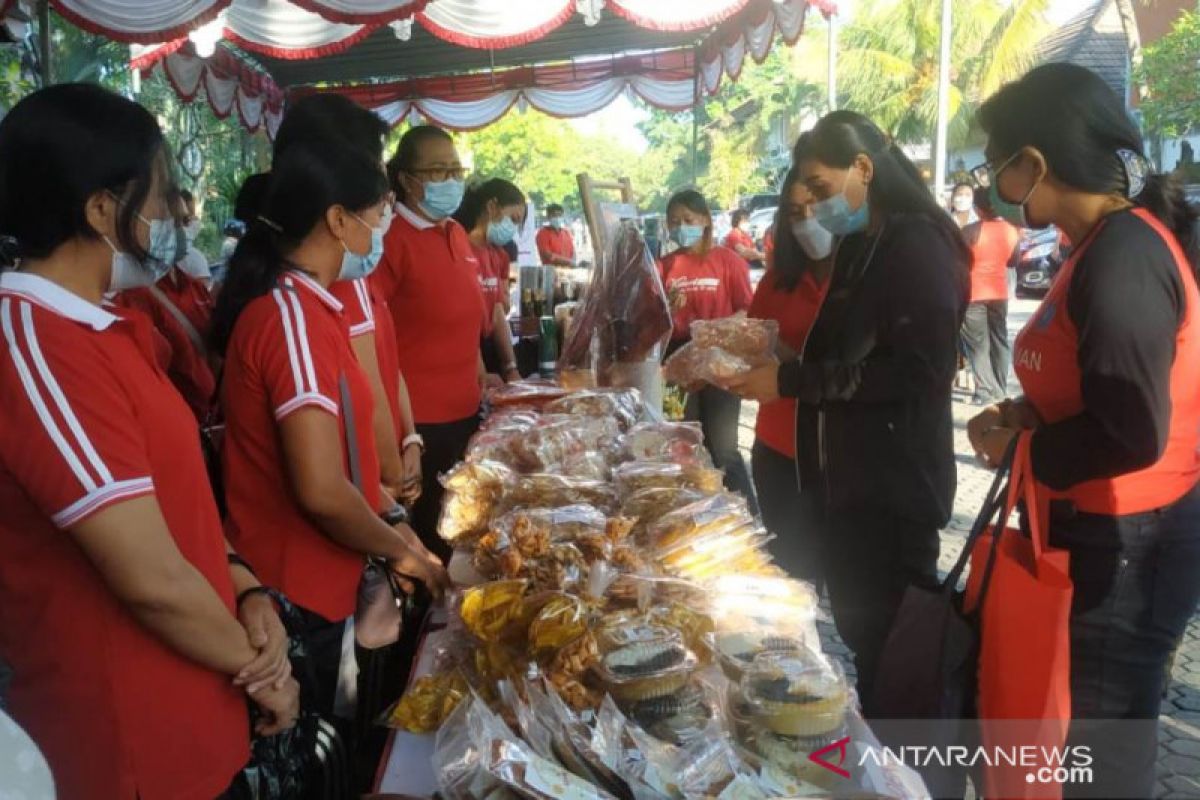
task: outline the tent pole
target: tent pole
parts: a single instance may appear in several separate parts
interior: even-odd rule
[[[947,144],[949,116],[950,71],[952,24],[951,0],[942,0],[940,55],[939,60],[939,77],[937,97],[938,110],[933,153],[934,181],[934,194],[940,203],[946,177]]]
[[[694,80],[693,87],[693,102],[691,111],[692,123],[691,183],[695,186],[698,179],[698,142],[699,124],[698,111],[700,99],[700,58],[699,47],[693,47]]]
[[[837,51],[837,20],[836,13],[828,15],[828,38],[827,51],[828,55],[827,72],[827,96],[828,108],[830,112],[837,110],[837,77],[836,73]]]
[[[49,0],[41,0],[38,5],[38,19],[40,56],[39,61],[41,83],[44,88],[52,83],[51,66],[51,40],[49,8]]]

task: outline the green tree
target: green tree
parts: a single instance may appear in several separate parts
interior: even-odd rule
[[[1200,127],[1200,12],[1184,11],[1177,19],[1170,33],[1144,49],[1143,61],[1136,78],[1147,86],[1147,97],[1139,104],[1146,128],[1154,137],[1175,137],[1184,135]]]
[[[842,29],[838,57],[838,82],[846,107],[866,113],[900,142],[929,141],[936,123],[940,21],[940,3],[929,0],[867,0],[852,21]],[[955,0],[953,4],[954,21],[951,44],[953,66],[950,95],[950,143],[963,143],[969,134],[972,115],[979,102],[1006,82],[1020,75],[1031,65],[1036,45],[1046,31],[1045,11],[1049,0]]]

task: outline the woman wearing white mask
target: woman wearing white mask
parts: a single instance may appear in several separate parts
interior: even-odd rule
[[[485,368],[490,375],[500,375],[506,383],[520,379],[508,319],[510,308],[509,279],[512,260],[506,246],[512,242],[524,221],[526,213],[526,198],[517,186],[502,178],[495,178],[469,188],[453,218],[467,231],[476,262],[481,291],[484,299],[484,329],[481,346]]]
[[[673,351],[690,341],[690,323],[699,320],[721,319],[749,309],[752,296],[749,268],[746,262],[732,250],[714,243],[711,213],[703,196],[695,190],[684,190],[670,197],[666,211],[668,234],[679,248],[662,259],[662,279],[672,305],[673,327],[669,351]],[[704,430],[705,444],[716,465],[724,470],[726,488],[742,493],[757,512],[757,503],[749,472],[738,446],[738,423],[741,404],[739,398],[716,386],[707,385],[688,394],[686,418],[700,422]]]
[[[448,132],[433,126],[418,126],[406,131],[386,169],[398,203],[395,218],[385,239],[385,253],[372,282],[387,302],[393,318],[400,368],[408,385],[416,428],[424,443],[422,492],[413,509],[413,524],[425,545],[448,562],[452,549],[436,533],[444,490],[437,478],[464,456],[469,439],[478,428],[482,391],[488,380],[480,352],[485,307],[471,244],[464,229],[450,216],[460,207],[465,191],[465,169]]]
[[[402,581],[419,580],[438,594],[449,582],[440,564],[403,521],[386,522],[379,516],[395,503],[382,489],[373,426],[374,401],[370,382],[353,349],[342,305],[327,289],[336,282],[364,278],[379,264],[388,201],[386,179],[378,160],[337,140],[296,142],[274,160],[257,209],[257,217],[235,252],[213,316],[212,346],[226,358],[220,396],[226,421],[223,455],[229,536],[264,581],[284,591],[306,614],[310,638],[342,640],[343,621],[356,611],[356,599],[366,557],[382,557]],[[340,646],[330,659],[317,657],[321,712],[332,711]]]
[[[872,689],[879,655],[906,586],[937,581],[938,531],[950,518],[956,480],[950,396],[957,360],[957,339],[966,303],[970,254],[954,223],[930,195],[917,169],[875,124],[857,113],[841,111],[826,116],[797,144],[793,160],[804,183],[817,202],[812,206],[817,221],[835,237],[833,268],[825,300],[798,359],[759,369],[729,383],[736,392],[765,402],[788,396],[797,398],[797,469],[801,494],[818,493],[825,508],[825,572],[834,618],[843,639],[855,651],[859,693],[868,716],[874,708]]]
[[[782,361],[795,360],[802,349],[823,301],[831,267],[832,235],[817,223],[811,209],[813,199],[794,166],[784,178],[774,229],[778,230],[771,268],[759,283],[749,310],[750,317],[775,320],[781,325],[777,356]],[[817,493],[801,494],[796,482],[796,401],[790,397],[761,404],[757,416],[755,441],[752,452],[752,471],[764,524],[776,538],[769,544],[775,561],[793,577],[820,585],[823,581],[820,528],[823,516]]]

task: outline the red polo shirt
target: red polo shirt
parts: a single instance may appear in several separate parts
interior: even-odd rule
[[[186,659],[147,631],[112,592],[68,530],[97,512],[134,497],[155,495],[177,549],[209,582],[233,614],[234,595],[217,510],[210,492],[193,417],[155,361],[151,326],[144,316],[119,317],[38,276],[10,271],[0,276],[0,394],[6,399],[0,422],[0,657],[15,670],[8,695],[10,713],[36,741],[52,767],[59,797],[104,800],[111,798],[211,798],[221,793],[248,759],[248,721],[244,695],[224,676]]]
[[[369,381],[353,353],[341,303],[316,282],[296,271],[282,275],[276,288],[248,304],[235,325],[226,356],[222,400],[226,421],[223,456],[230,539],[266,584],[277,587],[302,606],[333,621],[353,614],[357,589],[364,562],[363,556],[339,545],[319,531],[304,514],[293,497],[278,428],[279,421],[301,408],[318,408],[336,417],[346,454],[346,410],[342,407],[340,381],[343,377],[349,387],[363,494],[371,508],[378,507],[379,467],[371,422],[374,407]]]
[[[508,297],[508,284],[511,265],[508,254],[501,248],[489,244],[478,246],[472,243],[473,256],[477,264],[480,286],[484,303],[484,336],[491,336],[494,326],[493,319],[494,309],[497,304],[506,304]]]
[[[674,251],[662,260],[663,282],[671,299],[674,324],[672,341],[682,341],[690,338],[690,323],[696,320],[722,319],[749,308],[752,298],[749,269],[747,262],[727,247],[715,246],[702,256],[682,250]]]
[[[557,229],[550,226],[542,226],[536,236],[536,243],[540,257],[543,263],[549,264],[554,256],[575,260],[575,251],[572,234],[568,228]]]
[[[726,236],[723,244],[736,253],[736,247],[740,246],[745,248],[754,249],[754,242],[750,235],[738,228],[733,228]]]
[[[749,317],[775,320],[780,323],[780,341],[799,354],[822,304],[828,282],[818,283],[807,270],[796,287],[788,292],[777,285],[778,272],[772,269],[760,281],[749,309]],[[756,437],[773,450],[794,459],[796,455],[795,423],[796,417],[796,399],[784,398],[760,405],[756,425]]]
[[[179,320],[148,287],[119,292],[113,300],[121,307],[137,309],[150,317],[155,327],[169,343],[171,352],[167,374],[200,422],[207,418],[213,402],[215,390],[215,378],[208,362],[206,350],[199,350]],[[174,267],[154,287],[187,319],[202,338],[208,335],[213,305],[211,294],[205,284]]]
[[[330,286],[329,292],[343,304],[343,314],[348,325],[351,339],[370,333],[374,333],[376,356],[395,430],[403,437],[399,396],[399,369],[396,351],[395,329],[387,304],[366,278],[349,281],[337,281]]]
[[[970,303],[1008,299],[1008,267],[1019,245],[1020,235],[1016,228],[1002,219],[979,221],[977,237],[972,246],[974,260],[970,275]]]
[[[482,396],[478,381],[479,344],[483,333],[484,304],[470,243],[464,229],[452,219],[435,225],[401,204],[397,204],[397,214],[385,238],[385,251],[381,263],[369,279],[387,302],[394,322],[399,365],[407,383],[415,421],[423,425],[464,420],[477,414]]]

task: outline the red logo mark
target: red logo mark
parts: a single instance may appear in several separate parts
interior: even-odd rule
[[[847,748],[851,740],[848,736],[808,755],[809,760],[816,764],[833,772],[844,778],[850,778],[850,772],[842,768],[847,756]],[[839,754],[836,765],[823,757],[835,751]]]

